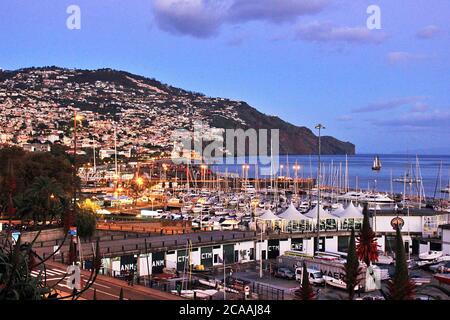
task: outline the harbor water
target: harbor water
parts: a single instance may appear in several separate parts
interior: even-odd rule
[[[359,189],[386,192],[403,193],[415,195],[423,188],[426,198],[448,198],[449,194],[440,191],[449,185],[450,155],[417,155],[380,154],[381,168],[378,172],[371,169],[376,154],[358,154],[356,155],[321,155],[321,165],[321,184],[338,187],[347,185],[350,189]],[[268,164],[271,158],[242,157],[234,158],[233,162],[228,159],[226,164],[211,164],[211,169],[215,172],[226,173],[251,178],[269,178],[271,172],[273,177],[282,177],[317,178],[318,160],[318,155],[281,155],[272,160],[272,165]],[[394,179],[406,177],[407,183],[391,181]],[[347,164],[348,182],[346,178],[346,162]]]

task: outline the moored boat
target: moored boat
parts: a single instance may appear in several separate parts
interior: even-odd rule
[[[441,283],[450,284],[450,274],[448,273],[446,274],[436,274],[435,273],[434,278],[437,280]]]
[[[436,259],[442,256],[443,254],[443,252],[441,251],[430,251],[423,253],[419,254],[419,259],[422,260],[427,260],[431,261]]]

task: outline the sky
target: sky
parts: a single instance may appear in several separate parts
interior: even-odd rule
[[[217,97],[222,97],[245,101],[262,112],[279,117],[296,125],[312,128],[319,122],[326,126],[324,134],[355,143],[357,153],[421,153],[450,154],[450,2],[446,0],[362,0],[356,1],[328,0],[104,0],[22,0],[0,2],[0,68],[9,70],[27,67],[53,65],[71,68],[95,69],[108,67],[155,78],[167,84]],[[74,22],[70,5],[79,7],[79,29],[68,28],[67,22]],[[379,20],[373,20],[372,11],[366,12],[371,4],[379,8]],[[375,29],[368,29],[367,19],[379,23]]]

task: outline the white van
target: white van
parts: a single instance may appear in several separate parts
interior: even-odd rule
[[[322,274],[319,270],[306,268],[309,276],[309,280],[311,284],[313,284],[317,285],[324,284],[325,280],[322,275]],[[295,277],[296,281],[300,282],[301,284],[302,280],[302,277],[303,267],[298,267],[297,269],[296,267]]]

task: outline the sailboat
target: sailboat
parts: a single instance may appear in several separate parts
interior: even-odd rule
[[[372,169],[372,170],[377,171],[379,171],[381,168],[381,162],[378,156],[376,156],[373,162]]]

